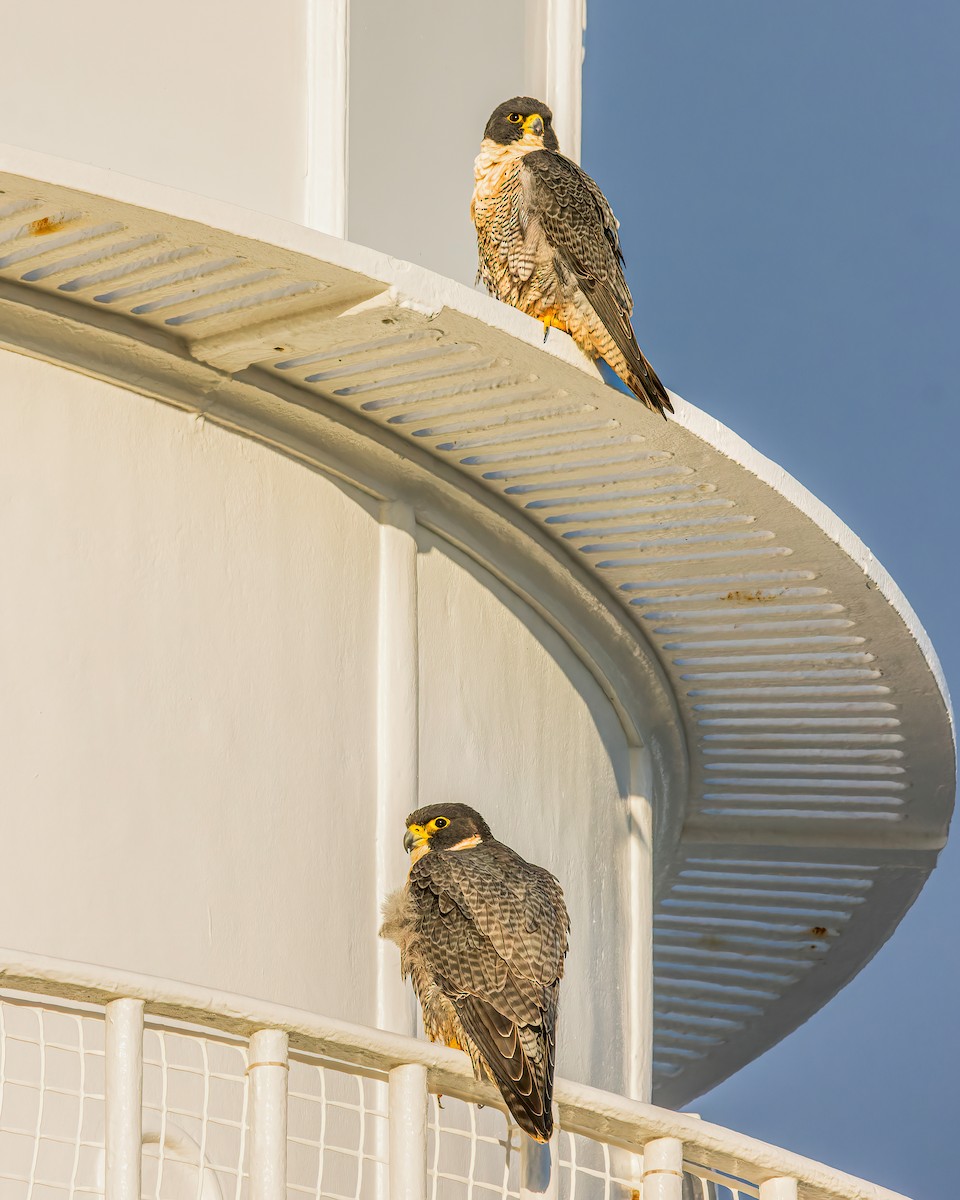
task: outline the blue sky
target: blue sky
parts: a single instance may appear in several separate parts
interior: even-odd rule
[[[960,691],[957,457],[960,435],[956,367],[960,333],[960,68],[960,6],[953,0],[589,0],[584,73],[584,166],[601,182],[621,222],[639,341],[668,387],[715,415],[801,480],[857,532],[899,582],[932,637],[956,696]],[[705,1117],[791,1148],[916,1197],[953,1195],[960,1072],[960,834],[889,944],[846,990],[795,1034],[693,1106]]]

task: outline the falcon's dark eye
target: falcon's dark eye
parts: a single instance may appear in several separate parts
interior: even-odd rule
[[[518,113],[510,113],[507,117],[508,121],[511,123],[517,124],[521,123],[522,119],[521,115]]]
[[[444,828],[449,825],[449,821],[443,817],[438,817],[434,822],[435,828],[440,829]]]

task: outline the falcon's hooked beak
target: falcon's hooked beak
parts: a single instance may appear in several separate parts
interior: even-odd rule
[[[524,134],[531,133],[538,137],[543,135],[544,131],[544,123],[540,114],[531,114],[523,123]]]
[[[425,846],[428,840],[426,832],[423,826],[414,824],[408,827],[403,839],[403,845],[406,852],[410,853],[416,849]]]

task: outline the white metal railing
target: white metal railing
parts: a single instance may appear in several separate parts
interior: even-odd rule
[[[699,1200],[713,1195],[781,1200],[904,1200],[899,1195],[779,1148],[697,1119],[565,1080],[556,1083],[557,1132],[550,1147],[539,1147],[503,1118],[503,1104],[493,1087],[474,1081],[467,1056],[440,1046],[243,997],[106,969],[0,950],[0,1192],[5,1200],[102,1195],[111,1200],[287,1200],[287,1196],[312,1196],[320,1200],[526,1200]]]

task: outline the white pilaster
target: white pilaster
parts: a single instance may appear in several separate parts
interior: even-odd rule
[[[307,70],[306,121],[307,134],[306,167],[304,178],[304,225],[343,239],[347,234],[347,163],[349,52],[349,0],[306,0]]]
[[[377,754],[377,902],[404,883],[409,864],[402,847],[405,817],[419,806],[419,663],[417,603],[417,551],[415,514],[408,505],[387,502],[381,511],[378,616]],[[406,1035],[416,1032],[416,1007],[411,988],[400,979],[398,948],[379,938],[377,966],[377,1025]]]
[[[653,991],[652,856],[653,819],[652,806],[652,770],[649,751],[639,746],[629,749],[630,792],[627,798],[628,846],[629,865],[628,874],[630,894],[629,909],[631,916],[628,977],[629,1059],[626,1081],[631,1097],[649,1103],[652,1093]]]
[[[547,101],[554,112],[555,124],[563,154],[579,162],[581,150],[581,84],[583,53],[583,37],[586,21],[586,0],[548,0],[546,40],[546,63]]]

